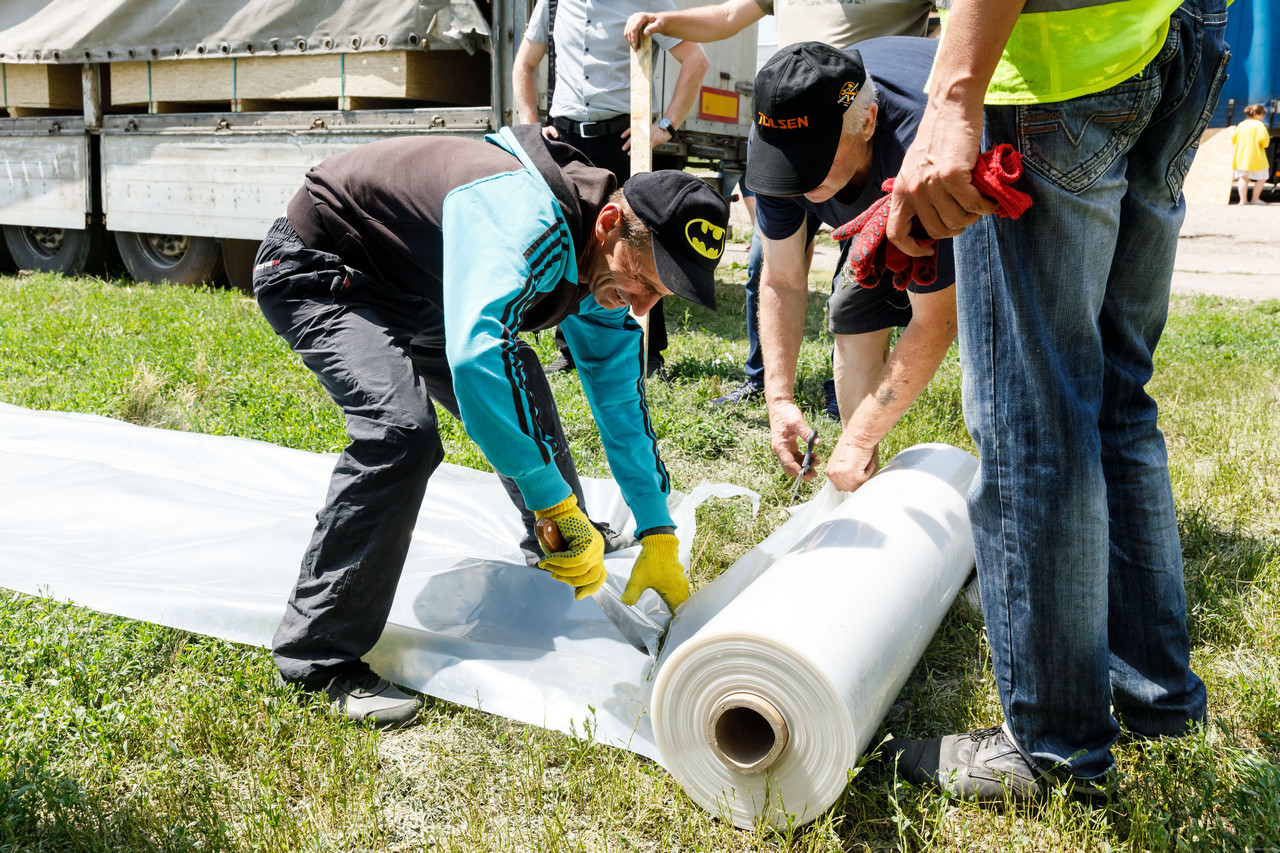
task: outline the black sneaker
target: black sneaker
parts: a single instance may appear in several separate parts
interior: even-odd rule
[[[825,405],[825,416],[836,422],[841,422],[842,420],[837,397],[834,378],[829,378],[824,383]]]
[[[363,664],[346,674],[334,677],[321,691],[325,694],[334,713],[343,715],[352,720],[367,722],[380,729],[400,729],[416,724],[423,702],[421,697],[403,692]]]
[[[977,802],[1023,801],[1044,798],[1057,783],[1065,781],[1070,787],[1070,793],[1078,799],[1095,802],[1108,800],[1114,792],[1114,785],[1102,785],[1074,777],[1038,773],[1022,755],[1001,725],[972,732],[919,741],[890,739],[884,746],[886,759],[897,761],[898,769],[907,780],[920,785],[931,785],[949,791],[962,799]]]
[[[660,356],[648,357],[646,364],[646,378],[654,379],[666,383],[670,381],[665,369],[665,360]]]
[[[560,350],[555,358],[544,368],[546,373],[556,373],[569,372],[575,370],[576,366],[572,356],[568,350]]]
[[[709,405],[713,407],[720,407],[755,401],[763,397],[764,389],[749,380],[744,380],[741,384],[726,394],[711,400]]]

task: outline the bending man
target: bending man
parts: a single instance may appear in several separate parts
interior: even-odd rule
[[[457,416],[496,470],[511,484],[516,502],[554,520],[569,544],[541,563],[582,598],[604,584],[603,543],[569,484],[576,481],[542,371],[532,350],[516,335],[561,324],[577,359],[612,471],[635,518],[642,549],[623,599],[633,603],[645,588],[654,588],[672,610],[689,594],[666,501],[671,487],[645,405],[640,328],[627,313],[644,314],[671,292],[714,309],[714,270],[723,247],[728,211],[721,196],[694,176],[669,171],[639,174],[619,190],[611,173],[589,165],[575,149],[544,138],[532,124],[477,140],[429,135],[377,142],[337,155],[316,166],[262,245],[255,268],[255,294],[263,313],[343,409],[351,442],[340,456],[298,580],[272,646],[283,680],[326,695],[347,716],[400,726],[415,721],[420,701],[393,688],[362,661],[384,628],[428,479],[444,456],[432,401]]]
[[[937,43],[928,38],[896,37],[871,40],[844,51],[812,41],[783,48],[761,69],[756,80],[756,127],[744,180],[757,193],[756,224],[764,239],[760,324],[773,449],[789,475],[798,476],[810,427],[794,400],[793,391],[808,294],[805,254],[809,225],[819,220],[836,227],[854,218],[883,196],[882,181],[896,174],[925,106],[923,91]],[[835,379],[844,424],[842,434],[826,466],[826,476],[841,490],[854,491],[876,471],[878,444],[933,377],[955,336],[954,272],[949,240],[939,245],[936,282],[896,290],[889,270],[873,288],[862,287],[845,269],[851,239],[844,242],[829,307],[831,331],[836,335]],[[906,327],[895,347],[888,347],[892,328]]]

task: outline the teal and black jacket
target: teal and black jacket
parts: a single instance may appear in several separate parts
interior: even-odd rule
[[[309,247],[337,254],[346,265],[439,308],[443,314],[447,355],[464,427],[498,471],[516,481],[530,509],[553,506],[571,493],[555,466],[553,439],[538,429],[527,380],[516,353],[516,335],[559,325],[572,351],[615,478],[641,530],[673,524],[666,505],[671,483],[659,456],[644,394],[641,330],[624,308],[604,310],[578,280],[578,265],[599,212],[616,186],[612,173],[593,167],[576,149],[542,137],[537,126],[529,125],[476,139],[424,136],[374,142],[329,158],[309,171],[303,187],[289,204],[288,219]]]

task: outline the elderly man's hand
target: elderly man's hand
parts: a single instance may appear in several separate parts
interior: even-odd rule
[[[973,186],[971,174],[978,157],[983,123],[980,103],[976,115],[970,115],[959,107],[947,106],[927,110],[912,145],[908,150],[893,185],[887,228],[888,239],[906,255],[917,257],[933,254],[933,250],[920,244],[911,234],[913,219],[917,219],[931,238],[939,239],[955,237],[980,217],[996,210],[996,204],[985,197]]]
[[[671,613],[689,597],[689,584],[678,556],[678,538],[671,534],[650,534],[642,538],[642,550],[633,567],[629,581],[621,597],[623,604],[634,605],[645,589],[653,589],[661,598]]]
[[[579,507],[575,496],[571,495],[552,507],[535,511],[537,519],[551,519],[564,539],[563,543],[541,542],[548,554],[547,558],[539,563],[540,567],[551,572],[554,578],[573,587],[575,599],[581,599],[599,590],[607,577],[603,562],[604,542],[598,531]],[[562,544],[560,551],[551,549]]]
[[[846,430],[836,445],[826,466],[825,473],[827,477],[838,490],[849,492],[854,491],[869,479],[878,469],[878,441],[869,444],[856,440],[851,431]]]
[[[624,35],[627,41],[634,50],[639,47],[641,37],[645,35],[652,35],[663,31],[663,22],[660,14],[649,12],[636,12],[630,16],[625,26]]]
[[[785,472],[792,477],[799,476],[802,469],[808,438],[813,432],[795,403],[791,401],[769,403],[769,414],[771,434],[771,445]],[[805,476],[806,481],[816,476],[812,469]],[[816,454],[813,463],[816,469],[817,458]]]

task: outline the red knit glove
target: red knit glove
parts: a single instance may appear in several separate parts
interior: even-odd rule
[[[1010,186],[1022,175],[1021,155],[1009,143],[1003,143],[980,155],[972,173],[973,184],[983,195],[998,203],[997,214],[1003,217],[1017,219],[1031,206],[1032,201],[1029,195]]]
[[[924,287],[936,281],[936,255],[913,258],[902,252],[886,238],[890,196],[886,195],[875,202],[859,216],[835,230],[831,236],[838,241],[852,238],[846,265],[858,284],[866,288],[876,287],[886,269],[893,272],[893,286],[901,291],[913,283]],[[1021,155],[1009,144],[1003,143],[980,155],[970,175],[974,185],[983,195],[998,203],[997,215],[1016,219],[1032,205],[1030,196],[1010,186],[1022,173]],[[917,234],[913,231],[913,235],[922,246],[930,247],[936,244],[937,240]],[[883,181],[882,190],[890,194],[894,183],[892,178]]]
[[[852,238],[853,242],[849,249],[846,265],[860,286],[867,288],[876,287],[887,269],[893,272],[893,287],[903,291],[911,282],[924,287],[936,281],[936,260],[934,256],[914,258],[905,254],[887,239],[886,232],[890,196],[886,195],[875,202],[859,216],[835,230],[832,236],[837,241]],[[918,236],[917,240],[924,246],[933,246],[936,241],[926,236]],[[891,177],[882,183],[882,190],[890,193],[894,182]]]

